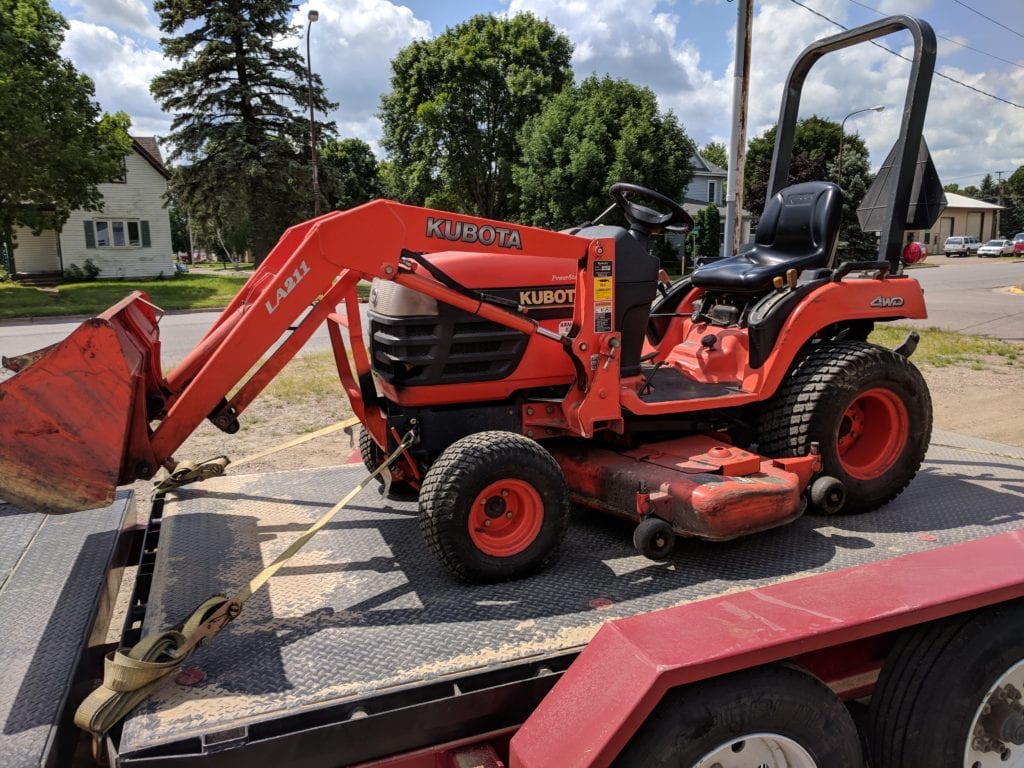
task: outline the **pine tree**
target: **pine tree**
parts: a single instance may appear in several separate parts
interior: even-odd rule
[[[157,0],[154,7],[160,18],[166,56],[179,64],[155,78],[150,88],[165,110],[176,113],[168,140],[172,147],[170,159],[184,161],[176,180],[176,197],[195,215],[218,227],[217,219],[246,219],[250,246],[259,262],[269,251],[285,228],[309,216],[312,210],[309,156],[309,134],[306,65],[297,49],[279,44],[299,31],[287,24],[292,5],[286,0],[211,0],[202,4],[187,0]],[[314,76],[311,96],[315,110],[320,114],[335,106],[327,101],[319,76]],[[318,123],[317,136],[333,135],[334,124]]]

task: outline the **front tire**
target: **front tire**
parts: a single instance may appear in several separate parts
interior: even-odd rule
[[[523,577],[544,569],[556,559],[559,546],[567,530],[569,515],[569,493],[562,471],[551,455],[535,441],[515,433],[489,430],[464,437],[448,447],[433,464],[424,478],[419,501],[421,532],[428,547],[443,566],[456,578],[468,582],[499,582]]]
[[[807,455],[813,442],[819,443],[824,473],[840,480],[847,491],[843,513],[866,512],[877,508],[898,496],[915,476],[925,456],[932,428],[932,408],[927,386],[919,371],[903,355],[865,342],[833,341],[820,343],[795,361],[774,398],[765,406],[760,421],[760,453],[778,457]]]
[[[384,462],[387,456],[367,430],[363,428],[359,432],[358,447],[363,465],[371,474]],[[392,468],[392,481],[390,487],[390,495],[400,497],[415,495],[415,487],[406,480],[402,479],[400,463],[396,461]],[[385,485],[384,479],[379,475],[377,479],[382,489]]]
[[[681,766],[763,766],[770,768],[863,768],[860,740],[852,717],[832,691],[809,672],[794,666],[774,664],[707,680],[670,690],[636,733],[613,764],[618,768],[677,768]]]

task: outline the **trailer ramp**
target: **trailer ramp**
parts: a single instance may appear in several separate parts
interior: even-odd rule
[[[0,715],[0,768],[55,767],[68,766],[79,734],[69,718],[92,680],[79,685],[78,670],[86,665],[95,668],[99,658],[88,658],[92,648],[101,646],[105,638],[90,637],[94,624],[105,629],[118,583],[106,579],[120,575],[111,569],[122,563],[127,549],[122,530],[134,522],[134,506],[131,492],[120,490],[110,505],[71,517],[59,517],[28,511],[9,503],[0,503]]]
[[[590,512],[577,510],[559,562],[543,575],[508,584],[465,587],[448,579],[421,545],[414,500],[381,499],[373,489],[361,494],[250,602],[234,622],[191,659],[205,678],[198,685],[167,684],[128,718],[116,747],[120,765],[236,765],[280,761],[304,765],[347,765],[456,738],[470,729],[483,733],[516,726],[605,621],[816,573],[866,563],[1024,527],[1024,450],[936,431],[925,467],[903,495],[876,513],[836,517],[808,516],[785,527],[726,543],[682,542],[668,562],[654,563],[635,554],[630,543],[631,525]],[[169,494],[160,524],[160,540],[144,631],[156,631],[173,625],[213,592],[230,592],[255,574],[362,477],[362,468],[342,467],[223,478]]]

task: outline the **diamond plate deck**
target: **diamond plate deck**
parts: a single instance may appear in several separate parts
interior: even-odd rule
[[[77,737],[77,731],[60,720],[79,660],[84,651],[108,570],[132,504],[130,492],[122,492],[108,508],[62,516],[49,516],[24,511],[8,503],[0,505],[0,657],[0,768],[20,768],[69,764],[62,736]]]
[[[584,645],[605,621],[813,573],[836,569],[1019,528],[1024,520],[1024,450],[937,431],[925,466],[905,494],[876,513],[832,518],[808,516],[788,526],[727,543],[682,541],[669,561],[657,564],[636,555],[631,546],[631,525],[593,513],[577,510],[558,565],[539,576],[510,584],[467,587],[448,580],[421,543],[413,501],[382,500],[374,490],[362,493],[247,605],[239,618],[192,659],[207,674],[204,684],[188,688],[169,683],[128,718],[119,747],[122,756],[251,723],[534,657],[561,654]],[[234,591],[274,557],[362,477],[361,468],[343,467],[252,476],[222,477],[168,497],[146,631],[162,629],[180,620],[211,593]]]

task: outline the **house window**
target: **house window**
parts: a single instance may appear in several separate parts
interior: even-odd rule
[[[113,248],[150,247],[148,221],[112,219],[110,220],[85,221],[86,248]]]
[[[712,180],[709,180],[708,185],[708,202],[717,203],[716,186],[717,188],[716,182]]]

